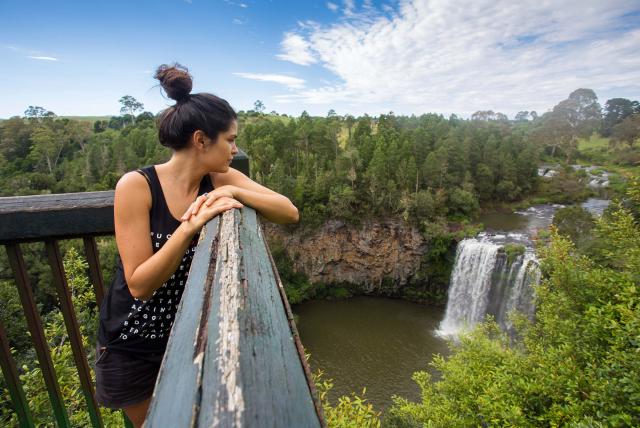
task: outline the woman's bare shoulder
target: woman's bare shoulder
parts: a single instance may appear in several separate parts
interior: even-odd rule
[[[131,171],[124,174],[119,180],[116,185],[115,192],[115,198],[133,202],[143,202],[150,207],[151,201],[151,193],[146,178],[141,174],[135,171]]]

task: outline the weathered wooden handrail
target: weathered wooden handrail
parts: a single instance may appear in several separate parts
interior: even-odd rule
[[[43,241],[47,239],[66,239],[87,236],[110,235],[114,233],[113,210],[114,191],[91,192],[7,197],[0,199],[0,243],[4,244],[11,243],[35,241]]]
[[[312,426],[323,425],[321,407],[318,400],[286,297],[253,210],[246,208],[233,214],[233,226],[226,227],[223,219],[221,233],[230,227],[227,239],[221,240],[217,233],[218,220],[211,221],[202,237],[216,236],[215,240],[202,239],[191,267],[193,272],[206,272],[199,285],[190,275],[191,284],[186,290],[172,330],[183,331],[196,320],[199,340],[188,344],[192,352],[185,353],[185,348],[167,352],[157,387],[161,387],[172,374],[183,375],[168,369],[181,352],[201,359],[196,376],[200,386],[194,390],[180,389],[180,394],[196,394],[191,404],[198,404],[198,423],[219,422],[225,426],[236,420],[247,426],[263,425]],[[95,397],[90,372],[58,247],[59,239],[82,238],[98,306],[103,300],[104,288],[94,236],[113,234],[113,191],[51,195],[24,196],[0,198],[0,243],[5,246],[38,360],[47,388],[57,424],[62,428],[70,425],[20,248],[22,242],[44,240],[82,388],[93,427],[103,427]],[[0,321],[0,364],[22,427],[30,427],[34,425],[3,327]],[[219,310],[238,316],[235,332],[238,342],[226,342],[225,353],[235,346],[238,365],[234,366],[215,360],[214,355],[223,351],[212,338],[226,336],[214,332]],[[220,260],[220,246],[212,247],[213,243],[225,242],[229,252],[236,248],[239,272],[245,272],[241,280],[231,275],[213,282],[213,275],[224,270],[225,265],[212,264],[210,260]],[[227,291],[242,289],[235,312],[218,299],[232,295],[221,293],[223,283]],[[231,165],[249,175],[249,159],[242,151]],[[233,370],[235,366],[238,383],[232,385],[229,378],[215,378],[215,369]],[[268,358],[275,355],[280,352],[282,367],[268,366]],[[215,396],[229,384],[235,393],[226,398]],[[162,393],[160,388],[154,396],[154,403],[160,403]],[[259,389],[273,386],[284,388],[277,391]],[[270,416],[258,423],[252,418]],[[189,334],[172,333],[172,337],[182,337]],[[158,423],[153,426],[183,426]],[[150,421],[158,414],[150,410]],[[239,408],[239,397],[246,406]],[[174,386],[172,391],[174,399],[177,391]],[[261,374],[260,370],[276,370]],[[254,306],[241,306],[247,302]],[[292,425],[286,421],[299,421]],[[212,409],[208,404],[219,406]]]
[[[254,210],[246,206],[240,210],[230,210],[208,223],[202,232],[157,380],[146,421],[145,427],[314,427],[324,426],[321,408],[287,300]]]

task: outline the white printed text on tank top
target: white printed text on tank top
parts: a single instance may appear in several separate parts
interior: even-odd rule
[[[197,240],[195,238],[185,253],[177,270],[162,286],[154,291],[151,298],[145,301],[135,298],[128,315],[122,326],[119,338],[126,341],[134,336],[146,339],[161,339],[168,336],[186,283],[190,266],[196,247]],[[151,231],[152,246],[158,249],[170,238],[171,234],[156,233]]]

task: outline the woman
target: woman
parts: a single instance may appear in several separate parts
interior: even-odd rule
[[[237,115],[226,101],[208,93],[190,94],[192,81],[187,69],[177,64],[173,66],[161,65],[155,75],[170,98],[176,100],[176,104],[162,112],[158,120],[159,142],[174,151],[168,162],[125,173],[115,188],[114,209],[115,236],[119,255],[115,278],[101,306],[96,363],[96,397],[101,405],[112,408],[122,408],[137,428],[143,423],[177,307],[182,294],[201,227],[208,221],[224,211],[248,204],[274,223],[292,223],[298,221],[298,211],[289,199],[255,182],[228,165],[238,150],[234,142],[237,136]]]

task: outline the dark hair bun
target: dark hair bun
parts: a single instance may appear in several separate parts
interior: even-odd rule
[[[192,89],[192,77],[189,73],[187,68],[177,63],[170,65],[162,64],[157,69],[154,78],[158,79],[162,87],[170,98],[179,102],[187,100]]]
[[[170,98],[176,100],[177,104],[169,107],[162,111],[157,119],[159,143],[175,150],[181,150],[187,146],[195,130],[201,130],[210,138],[215,141],[219,133],[228,131],[237,115],[227,101],[209,93],[200,93],[190,94],[192,87],[192,78],[187,68],[177,63],[171,65],[161,64],[157,69],[154,77],[159,80],[162,87]]]

